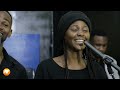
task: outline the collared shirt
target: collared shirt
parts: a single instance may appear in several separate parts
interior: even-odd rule
[[[4,48],[3,47],[3,52],[4,58],[1,63],[0,66],[0,79],[28,79],[26,70],[23,65],[19,63],[19,62],[9,55],[8,54]],[[10,74],[7,76],[6,77],[3,73],[3,71],[6,67],[7,68],[10,70]]]

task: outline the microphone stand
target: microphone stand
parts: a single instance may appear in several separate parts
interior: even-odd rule
[[[111,65],[107,65],[107,67],[109,74],[113,77],[111,78],[115,79],[113,69],[112,71]]]
[[[104,61],[108,66],[109,69],[108,70],[109,72],[112,76],[114,79],[113,75],[113,72],[111,66],[113,67],[120,72],[120,67],[112,61],[116,60],[115,59],[108,55],[102,53],[91,45],[91,44],[86,41],[85,42],[86,46],[87,46],[93,51],[97,54],[103,59],[101,60],[105,60]]]

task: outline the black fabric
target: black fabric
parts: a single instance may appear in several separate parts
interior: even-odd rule
[[[54,59],[47,59],[49,60],[45,60],[40,63],[37,68],[35,75],[35,79],[65,79],[65,69],[56,64],[53,60]],[[95,73],[95,77],[94,78],[90,67],[88,66],[89,67],[83,70],[69,70],[69,76],[71,76],[67,79],[107,79],[106,73],[105,73],[103,69],[100,65],[93,61],[92,64],[92,68],[93,68]]]
[[[4,58],[0,65],[0,79],[28,79],[28,77],[26,71],[26,70],[19,62],[9,55],[8,54],[4,48],[3,50]],[[10,69],[11,72],[9,76],[4,76],[3,74],[3,70],[6,68]]]
[[[71,11],[63,15],[60,19],[58,25],[58,29],[57,27],[58,31],[58,32],[62,33],[60,34],[63,39],[64,35],[64,34],[71,24],[78,20],[81,20],[85,22],[88,26],[90,30],[90,32],[92,28],[91,23],[89,19],[83,12],[79,11]]]

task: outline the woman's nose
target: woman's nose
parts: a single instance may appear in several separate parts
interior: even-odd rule
[[[3,27],[0,23],[0,31],[4,30],[3,29]]]
[[[84,35],[82,30],[78,30],[78,33],[77,34],[81,36]]]

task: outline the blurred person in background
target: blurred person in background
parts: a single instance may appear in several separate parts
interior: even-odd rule
[[[91,43],[96,49],[105,54],[107,50],[109,42],[109,40],[108,36],[106,32],[101,30],[94,30],[93,32],[92,30],[91,36],[91,40],[90,38]],[[97,62],[104,68],[107,75],[108,79],[113,79],[113,78],[110,74],[108,70],[108,66],[109,67],[106,63],[105,65],[105,62],[101,59],[102,58],[97,55],[94,54],[96,53],[91,53],[94,55],[92,55],[94,60],[96,60],[96,62]],[[113,75],[115,79],[120,79],[120,77],[117,70],[115,68],[111,67],[112,71],[113,71]],[[116,60],[112,61],[116,64],[117,64],[117,61]]]

